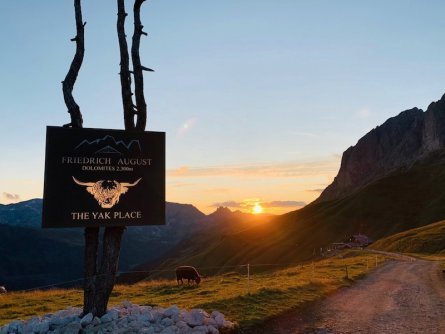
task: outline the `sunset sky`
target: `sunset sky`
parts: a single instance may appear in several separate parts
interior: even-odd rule
[[[193,204],[207,214],[221,205],[250,212],[258,201],[266,212],[281,213],[296,209],[314,200],[338,172],[342,152],[375,126],[404,110],[416,106],[423,109],[445,93],[445,26],[443,22],[445,1],[405,1],[191,0],[149,0],[143,6],[142,19],[149,36],[141,41],[142,64],[157,71],[145,75],[145,93],[149,109],[147,130],[165,131],[167,135],[167,201]],[[0,153],[0,203],[5,204],[43,196],[45,126],[69,123],[69,116],[64,105],[61,84],[74,54],[75,44],[69,41],[75,34],[73,0],[0,1]],[[74,89],[74,95],[83,113],[85,127],[124,129],[119,78],[119,52],[116,31],[116,0],[83,0],[83,16],[87,22],[85,60]],[[132,36],[132,17],[127,17],[127,36]],[[131,11],[131,1],[127,1],[127,10]]]

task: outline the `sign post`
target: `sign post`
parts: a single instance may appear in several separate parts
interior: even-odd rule
[[[100,227],[146,225],[165,225],[165,132],[133,132],[113,130],[74,128],[48,127],[45,166],[45,178],[42,227]]]
[[[76,27],[76,36],[70,40],[76,43],[76,51],[65,79],[62,83],[64,100],[72,121],[64,125],[64,129],[48,127],[47,132],[47,150],[46,154],[43,216],[42,227],[62,227],[85,226],[84,281],[84,299],[82,316],[89,313],[99,317],[106,313],[109,298],[113,288],[118,265],[120,248],[123,233],[127,225],[164,224],[165,215],[165,134],[145,132],[147,117],[147,106],[144,95],[143,71],[154,71],[142,65],[139,53],[141,35],[148,35],[143,30],[140,14],[141,7],[145,0],[134,0],[133,12],[134,16],[134,29],[131,50],[133,68],[130,72],[128,48],[125,31],[125,0],[117,0],[118,13],[117,28],[120,56],[120,77],[125,129],[127,133],[123,131],[83,129],[83,120],[81,111],[72,94],[74,86],[84,58],[84,28],[87,22],[83,22],[81,0],[73,0],[74,4]],[[105,226],[102,244],[102,253],[98,252],[100,226]],[[132,93],[132,76],[134,80],[135,94]],[[101,148],[95,144],[104,144]]]

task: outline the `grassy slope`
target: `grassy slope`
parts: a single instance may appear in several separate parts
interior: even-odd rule
[[[218,310],[224,313],[229,319],[238,323],[241,329],[257,326],[263,321],[301,306],[305,303],[317,300],[365,275],[368,270],[372,270],[372,265],[375,261],[375,255],[357,251],[347,251],[340,257],[323,260],[312,265],[296,266],[264,273],[257,273],[255,267],[250,268],[252,273],[249,287],[250,295],[247,290],[246,267],[238,268],[237,272],[206,278],[199,286],[178,286],[174,280],[167,281],[145,282],[127,286],[121,285],[116,286],[110,301],[110,305],[118,304],[124,300],[128,300],[141,305],[155,305],[165,307],[175,304],[184,308],[202,308],[208,311]],[[21,292],[13,292],[0,296],[0,325],[5,324],[15,319],[23,319],[38,315],[42,315],[71,306],[82,307],[82,292],[78,290],[49,290],[47,291]],[[349,279],[345,279],[345,265],[348,265]]]
[[[202,237],[198,235],[191,240],[180,244],[160,266],[164,268],[171,268],[180,264],[190,264],[198,267],[233,265],[251,263],[293,263],[310,259],[315,249],[328,246],[331,242],[340,241],[346,236],[360,232],[377,239],[412,228],[429,224],[445,218],[445,152],[431,157],[426,162],[414,166],[406,171],[400,171],[369,185],[346,198],[340,200],[311,204],[300,210],[275,218],[272,222],[237,233],[223,235]]]
[[[378,240],[371,247],[375,249],[394,252],[427,254],[443,254],[445,257],[445,220],[442,221],[406,231]]]

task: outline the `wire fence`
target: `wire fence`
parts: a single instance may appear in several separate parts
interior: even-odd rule
[[[323,278],[328,279],[349,278],[352,266],[360,266],[367,271],[372,268],[377,266],[383,259],[388,257],[387,254],[376,252],[374,255],[366,257],[366,261],[362,260],[355,263],[350,263],[346,264],[342,267],[338,267],[338,262],[336,270],[330,270],[331,274],[326,270],[332,262],[332,258],[319,259],[319,261],[304,262],[268,263],[259,263],[232,265],[214,266],[198,267],[199,272],[205,275],[202,277],[211,277],[226,274],[232,272],[246,279],[246,288],[248,293],[250,292],[252,280],[257,276],[271,271],[271,269],[275,270],[292,268],[309,273],[310,278]],[[117,282],[120,283],[119,278],[133,275],[141,278],[137,281],[143,280],[145,281],[156,280],[168,277],[164,274],[169,274],[169,279],[174,279],[176,267],[169,269],[138,270],[132,271],[122,271],[117,273]],[[92,276],[79,278],[66,281],[53,283],[15,291],[13,292],[28,292],[32,291],[66,287],[77,288],[82,287],[85,280],[98,278],[108,276],[108,274],[100,274]],[[155,276],[155,278],[149,278]]]

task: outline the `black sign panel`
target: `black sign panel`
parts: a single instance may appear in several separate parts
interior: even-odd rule
[[[92,129],[79,129],[55,127],[47,127],[44,193],[42,227],[87,227],[143,225],[165,225],[165,132],[132,132],[116,130]]]

